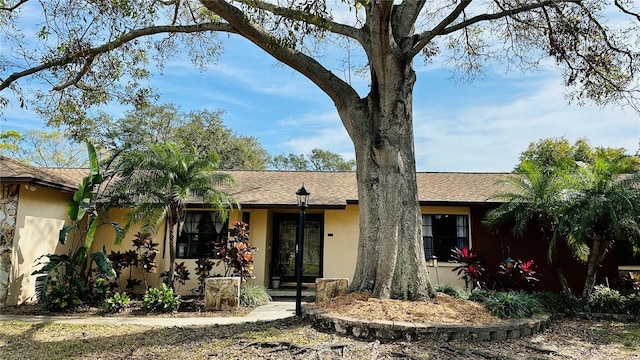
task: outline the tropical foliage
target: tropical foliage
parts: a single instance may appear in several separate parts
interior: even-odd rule
[[[462,249],[456,248],[452,249],[452,253],[451,260],[459,265],[452,269],[452,271],[457,272],[458,276],[465,281],[465,288],[469,289],[482,288],[486,288],[486,270],[484,265],[484,261],[477,250],[465,247]]]
[[[163,284],[158,288],[151,288],[146,291],[143,297],[143,310],[150,312],[169,312],[176,311],[179,307],[181,303],[180,295],[176,293],[173,289],[164,284]]]
[[[129,271],[126,281],[126,290],[132,290],[144,281],[145,290],[149,288],[148,283],[147,274],[156,272],[156,258],[158,251],[157,246],[160,244],[154,243],[150,233],[137,232],[132,240],[132,245],[133,249],[124,252],[116,251],[112,251],[108,256],[117,274],[116,279],[119,279],[124,270],[128,269]],[[143,281],[133,278],[133,268],[138,268],[142,271]]]
[[[486,221],[491,227],[498,227],[509,224],[515,234],[521,235],[528,226],[538,225],[548,243],[548,258],[550,262],[555,263],[557,245],[559,241],[564,241],[575,257],[587,265],[584,284],[582,290],[582,298],[588,297],[595,286],[597,272],[606,256],[617,241],[627,241],[638,252],[640,241],[640,176],[636,174],[628,174],[630,161],[627,155],[612,156],[610,152],[602,151],[594,151],[591,163],[575,162],[571,166],[567,166],[567,161],[556,161],[557,166],[548,166],[532,161],[525,161],[519,165],[517,175],[511,178],[510,182],[515,191],[497,195],[497,199],[504,201],[502,205],[488,214]],[[562,269],[558,267],[558,273],[565,292],[570,292],[569,286],[563,276]]]
[[[98,191],[104,179],[100,172],[95,148],[91,144],[87,143],[90,162],[90,173],[84,179],[70,201],[67,208],[67,214],[72,223],[63,227],[60,231],[59,238],[60,244],[69,246],[68,254],[46,254],[38,258],[36,266],[43,266],[32,275],[41,275],[42,282],[38,291],[43,302],[55,308],[61,308],[75,306],[92,295],[93,281],[97,278],[115,279],[116,274],[104,249],[90,254],[95,234],[99,226],[107,224],[112,226],[116,231],[116,237],[121,239],[123,231],[118,224],[109,221],[103,206],[98,203]],[[92,264],[96,265],[96,277],[92,279],[93,273]]]
[[[533,285],[539,280],[538,275],[535,269],[535,262],[532,260],[513,260],[509,258],[499,264],[497,273],[494,275],[489,272],[485,259],[477,249],[465,247],[461,249],[457,248],[452,249],[452,261],[459,264],[451,270],[457,273],[458,277],[465,281],[465,289],[470,290],[480,289],[484,290],[509,291],[533,290]]]
[[[233,181],[230,176],[215,172],[218,157],[213,153],[199,154],[193,146],[176,144],[168,143],[153,144],[139,149],[134,148],[124,151],[117,171],[120,178],[115,188],[113,200],[121,205],[128,205],[132,209],[127,215],[127,228],[135,223],[142,223],[143,230],[151,234],[156,234],[159,226],[166,221],[169,232],[169,268],[174,269],[176,258],[176,241],[182,229],[187,205],[190,201],[197,201],[216,209],[225,217],[229,208],[234,205],[232,197],[223,191],[216,190],[214,186]],[[169,271],[167,275],[168,284],[173,287],[174,272]]]

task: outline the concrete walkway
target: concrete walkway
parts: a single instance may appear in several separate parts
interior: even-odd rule
[[[99,316],[85,317],[63,316],[36,316],[10,315],[0,314],[0,322],[19,321],[42,323],[97,324],[128,324],[160,327],[210,325],[220,325],[237,324],[249,322],[268,321],[286,318],[295,316],[295,302],[285,301],[273,301],[267,305],[260,306],[248,314],[242,317],[156,317],[152,316],[146,317],[115,317],[107,316],[103,317]]]

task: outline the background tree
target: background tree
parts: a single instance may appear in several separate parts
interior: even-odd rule
[[[279,170],[312,171],[353,171],[355,168],[355,160],[345,160],[341,155],[325,150],[315,148],[308,154],[300,154],[298,155],[291,153],[287,155],[282,154],[273,156],[269,163],[270,167]]]
[[[218,47],[212,33],[220,31],[242,36],[278,60],[303,75],[325,92],[333,102],[355,148],[360,212],[360,227],[357,265],[351,288],[360,291],[372,291],[374,297],[426,300],[434,295],[426,270],[420,227],[420,212],[417,193],[413,128],[413,91],[416,78],[412,60],[418,56],[430,59],[438,55],[470,79],[480,76],[484,61],[510,61],[525,68],[535,67],[546,54],[564,70],[564,79],[574,100],[590,99],[598,103],[630,99],[638,93],[636,70],[640,68],[637,48],[639,16],[633,2],[600,0],[585,2],[577,0],[548,0],[526,1],[497,0],[480,3],[471,1],[377,0],[333,2],[321,1],[207,0],[171,2],[150,2],[144,1],[77,3],[72,1],[31,3],[16,1],[15,6],[5,6],[0,14],[6,25],[0,31],[8,32],[6,48],[22,49],[18,54],[0,54],[0,65],[3,69],[0,91],[12,90],[20,101],[40,100],[43,114],[67,123],[82,122],[87,106],[116,101],[143,107],[155,93],[142,85],[149,72],[145,67],[152,49],[158,50],[151,58],[162,60],[164,55],[174,55],[176,43],[187,45],[198,66],[211,60]],[[319,48],[312,42],[333,36],[358,44],[369,71],[368,93],[361,96],[353,86],[320,62],[323,58],[311,52]],[[39,34],[43,42],[28,42],[32,37],[20,33],[20,11],[29,6],[42,6],[43,26]],[[52,85],[53,97],[41,92],[27,98],[17,80],[36,75]],[[606,22],[609,10],[615,10],[618,22],[610,28]],[[335,21],[333,10],[345,15],[346,22]]]
[[[49,131],[41,129],[31,129],[22,134],[15,130],[8,130],[0,132],[0,154],[37,166],[48,167],[70,167],[75,168],[88,166],[88,161],[84,147],[80,143],[68,140],[60,130]]]
[[[153,105],[127,112],[121,119],[114,119],[103,113],[97,116],[88,118],[79,126],[73,126],[69,128],[72,138],[80,140],[91,139],[103,148],[113,151],[127,147],[141,148],[153,143],[172,142],[180,144],[186,143],[194,146],[198,153],[214,153],[218,155],[218,169],[265,169],[269,159],[269,154],[255,138],[241,135],[224,126],[221,111],[214,112],[206,110],[183,113],[173,104]]]
[[[596,147],[592,147],[588,139],[579,139],[572,145],[566,138],[549,138],[541,139],[536,142],[531,142],[526,150],[519,156],[520,162],[514,169],[516,172],[520,170],[523,163],[533,162],[544,167],[563,168],[575,168],[579,162],[593,165],[597,156],[603,156],[612,161],[617,161],[621,172],[634,173],[640,171],[640,159],[636,156],[628,156],[626,148]]]
[[[226,218],[228,209],[234,204],[231,196],[214,188],[215,184],[232,181],[230,176],[215,172],[217,157],[214,153],[198,154],[195,147],[170,143],[156,143],[144,148],[126,150],[121,155],[122,159],[116,171],[120,179],[115,186],[112,202],[131,206],[131,211],[127,213],[127,229],[133,224],[141,222],[144,231],[155,235],[159,226],[166,220],[169,231],[169,267],[167,282],[173,289],[173,273],[176,257],[176,241],[181,232],[185,217],[186,204],[190,201],[200,200],[207,206],[217,209]]]

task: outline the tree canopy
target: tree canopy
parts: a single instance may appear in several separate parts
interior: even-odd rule
[[[351,290],[371,291],[374,297],[426,300],[435,295],[426,270],[420,227],[420,210],[417,192],[413,127],[413,91],[417,76],[412,63],[417,58],[443,60],[466,78],[479,78],[485,64],[500,61],[526,69],[540,65],[545,58],[552,58],[562,71],[569,97],[578,101],[591,100],[601,104],[613,101],[627,101],[633,104],[640,90],[637,72],[640,68],[638,47],[640,18],[635,2],[626,0],[544,0],[528,1],[496,0],[487,2],[404,0],[307,1],[219,0],[158,1],[148,0],[78,2],[74,0],[32,2],[17,0],[11,3],[4,2],[0,10],[4,45],[13,51],[0,53],[0,105],[7,105],[9,90],[20,104],[34,104],[48,120],[82,124],[89,106],[117,101],[139,107],[146,106],[156,93],[147,86],[150,61],[161,65],[175,53],[178,45],[187,47],[196,67],[213,62],[221,46],[214,34],[220,32],[242,36],[285,65],[305,76],[331,99],[355,147],[360,214],[360,236],[357,264]],[[337,38],[357,45],[365,58],[369,86],[362,96],[349,82],[322,63],[322,41]],[[22,87],[28,78],[39,78],[43,86],[32,93]],[[41,20],[33,24],[22,16],[26,13]]]
[[[288,155],[282,154],[273,156],[270,161],[269,166],[275,169],[280,170],[313,171],[353,171],[355,168],[355,160],[346,160],[339,154],[326,150],[316,148],[307,154],[299,154],[289,153]]]
[[[37,166],[48,167],[85,167],[89,165],[85,147],[79,143],[69,140],[62,132],[57,130],[51,131],[40,129],[32,129],[21,133],[15,130],[0,131],[0,154],[12,158]]]
[[[211,111],[205,110],[182,113],[173,103],[163,105],[152,105],[139,109],[128,111],[122,118],[114,119],[107,114],[102,113],[94,117],[88,117],[80,124],[69,127],[69,132],[74,139],[81,140],[89,139],[101,147],[111,151],[126,147],[143,148],[151,144],[170,142],[181,144],[185,143],[194,146],[197,152],[205,154],[214,152],[218,157],[217,166],[221,169],[265,169],[269,159],[269,154],[255,138],[238,134],[223,124],[222,111]]]
[[[530,143],[527,149],[520,154],[520,163],[515,167],[515,171],[519,172],[524,164],[531,162],[535,163],[543,167],[564,168],[565,169],[577,166],[581,163],[589,164],[593,165],[596,159],[600,157],[604,157],[610,160],[619,159],[623,168],[619,171],[627,173],[634,173],[640,171],[640,157],[629,155],[626,148],[596,147],[592,147],[588,139],[579,139],[572,145],[567,139],[563,138],[546,138]]]

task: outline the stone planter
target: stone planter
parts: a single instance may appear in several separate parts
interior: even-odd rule
[[[336,297],[347,293],[348,287],[348,278],[317,278],[316,281],[316,302],[322,302]]]
[[[240,291],[241,277],[210,277],[205,280],[205,302],[204,309],[208,311],[212,311],[231,310],[239,307],[240,299]]]

